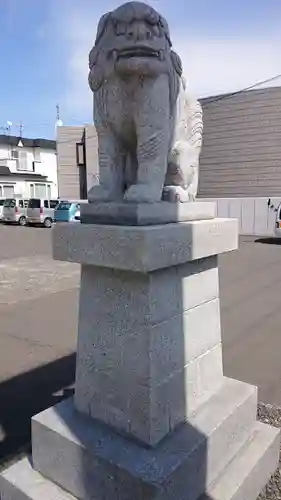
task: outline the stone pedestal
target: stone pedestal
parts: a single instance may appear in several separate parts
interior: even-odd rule
[[[237,248],[237,220],[228,219],[190,220],[186,222],[161,224],[153,225],[142,225],[149,213],[134,209],[129,219],[138,225],[118,225],[118,217],[113,224],[65,224],[54,227],[54,259],[81,263],[81,280],[75,397],[34,417],[32,423],[32,462],[24,460],[4,472],[0,478],[1,500],[51,499],[110,500],[191,500],[211,498],[215,500],[254,500],[277,466],[279,450],[279,431],[256,422],[257,391],[255,387],[223,377],[217,255]],[[196,207],[189,207],[189,217],[196,212]],[[112,217],[112,206],[104,215]],[[128,218],[128,210],[120,212]]]

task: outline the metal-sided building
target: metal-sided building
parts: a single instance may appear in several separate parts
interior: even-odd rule
[[[281,196],[281,87],[272,87],[201,99],[204,121],[203,144],[200,161],[199,198],[216,199],[218,208],[218,215],[238,217],[240,221],[240,232],[254,234],[270,234],[272,230],[272,214],[268,211],[267,199],[271,198],[277,202]],[[59,196],[72,198],[85,197],[87,188],[98,182],[97,137],[93,124],[79,127],[58,126],[57,143]]]

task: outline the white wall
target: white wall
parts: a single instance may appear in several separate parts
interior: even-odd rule
[[[57,199],[58,193],[57,155],[55,150],[45,150],[37,148],[30,148],[24,147],[22,148],[13,148],[16,149],[27,151],[27,167],[28,171],[21,171],[21,174],[25,174],[25,176],[18,177],[16,175],[12,177],[6,177],[0,176],[0,185],[3,189],[4,184],[14,184],[14,193],[25,197],[31,197],[31,184],[46,184],[46,197],[48,192],[47,185],[50,185],[51,197]],[[10,171],[16,174],[20,172],[17,169],[17,162],[11,159],[11,147],[7,145],[0,145],[0,160],[6,160],[5,164],[9,167]],[[34,174],[39,174],[47,177],[46,180],[33,181],[28,178]],[[33,161],[36,161],[35,166],[35,169],[33,173]],[[38,157],[38,152],[40,156],[40,161],[37,161]]]
[[[237,218],[239,221],[239,230],[240,234],[245,235],[268,236],[274,236],[274,228],[276,213],[273,208],[268,207],[268,198],[264,197],[257,198],[231,198],[205,199],[199,198],[200,200],[217,202],[217,217],[228,217]],[[281,201],[281,197],[271,198],[271,203],[276,209]]]

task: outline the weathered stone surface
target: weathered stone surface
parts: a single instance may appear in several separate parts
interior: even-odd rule
[[[201,201],[186,203],[171,203],[167,202],[149,203],[109,203],[99,202],[85,204],[81,204],[80,213],[81,211],[81,222],[88,224],[126,225],[133,226],[140,226],[153,225],[199,220],[214,219],[216,215],[216,204],[211,202],[202,202]]]
[[[187,90],[186,82],[182,75],[182,66],[180,58],[171,48],[171,38],[166,20],[150,6],[141,2],[129,2],[102,16],[99,22],[95,44],[89,55],[89,85],[94,94],[94,120],[97,130],[99,146],[99,186],[94,186],[89,190],[88,198],[90,202],[97,200],[128,200],[134,202],[159,202],[163,194],[167,201],[189,201],[195,199],[198,186],[198,166],[201,147],[203,126],[201,105]]]
[[[149,325],[154,325],[179,315],[190,309],[218,298],[219,292],[217,257],[209,257],[181,265],[163,269],[147,274],[82,265],[82,285],[80,293],[80,300],[82,307],[84,302],[90,302],[86,299],[91,296],[92,317],[96,328],[95,314],[103,321],[113,319],[117,325],[122,320],[122,328]],[[79,320],[83,320],[82,313]],[[90,312],[87,307],[87,316]]]
[[[195,500],[215,478],[249,438],[255,420],[257,396],[256,389],[244,383],[226,379],[222,389],[204,405],[191,417],[190,421],[160,443],[156,448],[148,449],[113,432],[107,427],[85,418],[75,411],[72,401],[67,401],[34,417],[32,424],[33,458],[35,469],[79,498],[85,500],[96,498],[105,500],[115,498],[122,500],[178,499]]]
[[[82,266],[80,299],[76,387],[75,401],[79,410],[134,435],[149,444],[154,444],[188,416],[204,400],[217,390],[222,381],[221,339],[217,263],[216,256],[146,274]]]
[[[115,369],[111,371],[88,369],[84,365],[80,355],[81,362],[77,367],[77,373],[75,399],[75,407],[83,413],[113,426],[117,431],[124,432],[136,438],[149,445],[154,446],[178,425],[186,420],[196,409],[213,395],[220,387],[223,381],[221,344],[219,344],[212,349],[164,379],[156,384],[153,379],[137,384],[133,371],[132,372]],[[132,353],[132,365],[134,358]]]
[[[53,256],[55,260],[68,261],[102,267],[143,272],[143,273],[180,264],[229,251],[236,249],[238,245],[238,224],[236,219],[216,219],[210,220],[196,221],[155,226],[135,227],[98,225],[92,224],[60,224],[55,226],[53,230]]]

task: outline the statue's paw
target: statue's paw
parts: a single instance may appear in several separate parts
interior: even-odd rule
[[[125,193],[124,198],[125,201],[140,203],[150,203],[159,202],[161,199],[161,188],[151,185],[145,184],[140,184],[138,185],[133,185],[129,187]]]
[[[195,196],[193,200],[189,192],[181,187],[179,186],[165,186],[163,190],[162,196],[162,200],[164,201],[171,202],[178,202],[183,203],[191,201],[195,201]]]
[[[107,188],[103,186],[99,185],[95,185],[89,190],[88,195],[88,199],[89,203],[92,203],[100,201],[113,201],[120,200],[120,194],[118,197],[118,193],[114,192]]]

